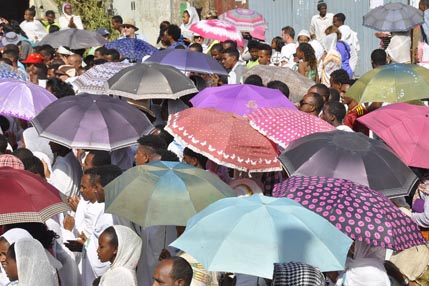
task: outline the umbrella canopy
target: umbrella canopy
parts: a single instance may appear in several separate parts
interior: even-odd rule
[[[65,46],[71,49],[80,49],[101,46],[105,44],[106,40],[99,33],[91,31],[71,28],[62,30],[52,33],[48,34],[39,42],[38,46],[46,45],[50,45],[55,48],[59,48],[61,46]]]
[[[308,78],[296,72],[289,68],[280,67],[276,66],[262,65],[257,65],[247,70],[244,74],[242,78],[246,78],[249,76],[254,74],[258,75],[262,78],[264,86],[268,84],[267,83],[274,80],[278,80],[284,83],[288,86],[290,93],[289,98],[292,102],[296,103],[300,101],[307,92],[309,88],[315,84],[315,82]]]
[[[1,79],[6,78],[10,78],[17,79],[25,81],[29,80],[28,79],[28,74],[24,71],[19,68],[16,68],[10,65],[4,63],[0,63],[0,77]]]
[[[386,197],[398,197],[407,195],[418,185],[418,178],[397,156],[391,149],[382,142],[378,140],[371,139],[361,133],[357,133],[341,131],[331,131],[312,134],[293,141],[285,150],[280,157],[280,161],[288,173],[297,176],[319,176],[346,179],[369,187],[384,194]]]
[[[363,75],[360,79],[355,82],[346,93],[346,96],[353,98],[360,103],[371,102],[386,102],[390,103],[403,102],[422,99],[429,98],[429,70],[414,64],[390,64],[372,70]]]
[[[255,130],[250,126],[247,119],[236,114],[219,111],[211,108],[191,108],[186,110],[170,115],[165,130],[172,134],[175,138],[182,146],[186,146],[195,151],[202,154],[218,164],[244,171],[254,172],[277,171],[281,170],[280,164],[277,158],[278,154],[277,147],[271,141]]]
[[[182,96],[198,92],[193,82],[180,71],[173,67],[154,63],[149,64],[139,64],[123,69],[108,80],[105,84],[105,88],[109,94],[121,96],[136,100],[156,98],[169,99],[176,99]]]
[[[143,112],[119,99],[115,99],[106,95],[95,95],[83,93],[76,96],[70,96],[64,97],[56,101],[43,110],[32,122],[40,136],[70,148],[104,150],[111,151],[136,144],[137,139],[143,135],[149,134],[154,127]]]
[[[352,241],[322,217],[313,212],[308,210],[295,201],[283,198],[265,197],[261,195],[253,195],[248,197],[222,199],[212,204],[189,220],[184,233],[175,241],[171,245],[182,250],[196,258],[209,271],[219,271],[241,273],[268,278],[272,278],[273,268],[273,263],[298,261],[318,267],[322,271],[343,270],[347,253]]]
[[[26,120],[30,120],[40,113],[44,108],[57,99],[56,97],[44,88],[38,85],[28,82],[16,79],[9,79],[0,79],[0,114],[7,115]]]
[[[255,28],[260,27],[267,28],[267,24],[262,14],[259,13],[253,10],[242,8],[237,8],[228,11],[220,15],[219,15],[218,19],[224,22],[234,26],[239,30],[243,32],[252,32]]]
[[[117,50],[122,56],[128,59],[132,62],[137,62],[141,64],[143,57],[152,55],[158,51],[155,47],[146,42],[145,41],[133,38],[125,38],[119,39],[105,44],[105,48],[113,49]]]
[[[222,111],[235,113],[239,115],[246,115],[257,109],[264,107],[285,107],[296,110],[296,106],[285,97],[279,90],[247,84],[230,84],[222,86],[207,88],[204,89],[190,100],[194,107],[203,108],[211,107]]]
[[[304,136],[318,132],[325,132],[335,130],[335,127],[334,127],[323,120],[313,115],[296,110],[279,107],[278,108],[272,107],[258,109],[247,115],[251,126],[270,139],[274,142],[285,148],[293,141]]]
[[[24,170],[18,170],[8,167],[2,167],[0,170],[0,199],[3,203],[0,212],[0,225],[29,222],[38,222],[43,223],[50,218],[55,215],[69,210],[69,206],[62,201],[58,190],[51,185],[39,176]]]
[[[239,46],[243,46],[244,44],[243,38],[241,32],[233,25],[228,24],[222,21],[215,19],[211,20],[202,20],[191,25],[189,30],[200,35],[205,38],[222,41],[231,40],[236,41]]]
[[[235,196],[234,190],[215,175],[206,171],[181,162],[169,162],[158,161],[129,169],[105,187],[106,205],[106,211],[130,220],[144,227],[155,225],[172,225],[185,226],[188,219],[212,203],[222,198]]]
[[[286,197],[295,200],[305,207],[321,215],[354,240],[365,241],[367,244],[400,251],[417,245],[426,244],[426,240],[421,234],[418,226],[410,217],[405,214],[386,197],[380,193],[367,187],[347,180],[314,176],[310,177],[294,176],[275,186],[273,193],[274,197]]]
[[[426,138],[426,134],[429,134],[429,108],[426,106],[420,106],[403,103],[397,103],[380,108],[362,117],[358,118],[359,121],[367,126],[372,130],[390,146],[406,165],[421,168],[429,168],[429,142]]]
[[[406,32],[410,30],[416,26],[424,23],[423,12],[416,8],[412,6],[401,3],[389,3],[375,8],[369,11],[367,14],[363,16],[363,25],[370,28],[378,31],[395,32]]]
[[[228,75],[228,73],[223,66],[220,65],[219,62],[214,59],[210,56],[206,54],[186,49],[187,50],[179,49],[165,49],[154,54],[145,61],[145,63],[157,63],[172,66],[182,71],[198,72],[199,73],[211,74]]]
[[[132,65],[133,64],[128,63],[114,62],[107,62],[107,63],[96,65],[81,75],[76,78],[72,83],[80,92],[85,92],[95,94],[106,94],[105,86],[105,82],[114,75],[121,70]]]

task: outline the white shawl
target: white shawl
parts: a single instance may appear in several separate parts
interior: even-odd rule
[[[189,16],[189,20],[187,24],[182,23],[181,27],[180,25],[181,31],[181,32],[184,38],[189,38],[187,39],[192,40],[193,36],[193,32],[189,30],[189,28],[191,25],[200,21],[197,10],[194,7],[190,6],[188,8],[183,11],[187,11],[190,17]]]

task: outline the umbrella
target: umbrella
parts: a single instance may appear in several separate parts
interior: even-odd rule
[[[220,65],[219,62],[214,59],[210,56],[203,53],[198,52],[189,50],[177,49],[165,49],[154,54],[145,61],[145,63],[150,63],[150,62],[163,64],[172,66],[180,70],[185,71],[196,72],[200,73],[211,74],[228,75],[228,73],[223,66]]]
[[[46,45],[50,45],[55,48],[57,48],[61,46],[65,46],[71,49],[81,49],[85,48],[101,46],[105,44],[106,40],[99,33],[91,31],[71,28],[72,29],[66,29],[51,33],[43,37],[43,39],[39,42],[38,46]]]
[[[354,240],[365,241],[367,244],[400,251],[417,245],[426,244],[426,241],[421,234],[418,226],[410,217],[405,214],[386,197],[379,193],[365,186],[357,184],[348,180],[313,176],[311,177],[294,176],[275,186],[273,193],[274,197],[286,197],[295,200],[305,207],[321,215]]]
[[[239,30],[245,32],[252,32],[256,27],[260,27],[267,28],[267,24],[262,14],[259,13],[253,10],[242,8],[237,8],[228,11],[220,15],[219,15],[218,19],[224,22],[234,26]]]
[[[0,170],[0,199],[3,203],[0,209],[0,225],[29,222],[38,222],[43,223],[50,218],[55,215],[69,210],[69,206],[62,201],[58,190],[51,185],[39,176],[24,170],[18,170],[8,167],[2,167]]]
[[[221,111],[232,112],[241,115],[245,115],[257,109],[265,107],[285,107],[296,110],[296,106],[285,97],[279,90],[247,84],[231,84],[218,87],[205,88],[190,100],[194,107],[202,108],[211,107]]]
[[[302,98],[307,92],[309,88],[315,84],[315,82],[308,78],[296,72],[289,68],[265,65],[257,65],[247,70],[244,74],[242,78],[246,78],[249,76],[254,74],[258,75],[262,78],[264,86],[268,84],[267,83],[274,80],[278,80],[286,84],[290,90],[290,94],[289,98],[293,103],[299,102]]]
[[[123,69],[108,80],[105,84],[105,88],[109,94],[121,96],[136,100],[156,98],[171,99],[177,99],[182,96],[198,92],[193,82],[181,72],[174,67],[153,63],[151,64],[139,64]]]
[[[28,76],[26,72],[20,69],[4,63],[0,63],[0,79],[7,78],[19,79],[20,80],[26,81],[28,80]]]
[[[406,165],[416,167],[425,168],[429,168],[429,142],[425,134],[429,134],[429,110],[427,106],[420,106],[403,103],[395,103],[381,108],[362,117],[358,118],[358,121],[366,125],[372,130],[390,146]]]
[[[130,220],[144,227],[155,225],[174,225],[185,226],[188,219],[212,203],[222,198],[235,196],[234,190],[213,174],[206,171],[181,162],[169,162],[158,161],[135,167],[128,170],[105,187],[106,203],[106,211]]]
[[[0,114],[7,115],[26,120],[30,120],[40,113],[44,108],[57,99],[56,97],[44,88],[38,85],[28,82],[16,79],[9,79],[0,79]]]
[[[363,17],[363,25],[370,28],[378,31],[395,32],[406,32],[410,30],[416,26],[424,23],[423,12],[416,8],[412,6],[401,3],[388,3],[371,10],[365,15]]]
[[[313,115],[296,110],[279,107],[278,108],[273,107],[269,108],[264,108],[258,109],[247,115],[251,124],[250,125],[277,144],[284,148],[293,141],[304,136],[318,132],[325,132],[335,130],[335,127],[334,127],[323,120]]]
[[[332,271],[344,269],[346,256],[352,240],[338,230],[325,219],[317,214],[308,210],[295,201],[284,198],[275,198],[258,195],[253,195],[248,197],[230,198],[220,200],[212,204],[189,220],[184,233],[175,241],[171,245],[182,250],[196,258],[209,271],[220,271],[242,273],[271,279],[273,271],[273,263],[298,261],[318,267],[322,271]]]
[[[238,29],[234,26],[221,21],[216,19],[211,20],[202,20],[193,24],[189,28],[189,30],[200,35],[205,38],[216,40],[223,41],[229,40],[236,41],[238,45],[243,46],[244,44],[242,35]]]
[[[388,102],[392,103],[399,102],[403,102],[422,99],[429,98],[429,71],[425,68],[412,64],[390,64],[372,70],[363,75],[360,79],[355,82],[346,93],[346,96],[353,98],[360,103],[369,102]]]
[[[271,141],[255,130],[250,126],[247,119],[236,114],[219,111],[211,108],[190,108],[174,114],[170,115],[165,130],[172,134],[179,143],[207,157],[211,160],[221,165],[244,171],[255,172],[277,171],[281,170],[279,161],[277,159],[278,153],[277,148]]]
[[[144,113],[134,107],[119,99],[115,99],[106,95],[94,95],[85,93],[81,93],[76,96],[70,96],[64,97],[56,101],[44,109],[32,122],[40,136],[70,148],[104,150],[111,151],[136,144],[137,139],[143,135],[149,134],[154,128]]]
[[[133,62],[142,62],[143,57],[154,54],[158,51],[155,47],[144,41],[139,39],[131,38],[125,38],[106,43],[105,46],[106,48],[113,49],[117,50],[123,57],[127,58]]]
[[[118,72],[123,69],[132,65],[133,64],[128,63],[114,62],[107,62],[107,63],[96,65],[81,75],[76,78],[72,83],[80,92],[86,92],[94,94],[106,94],[105,86],[104,85],[107,80],[113,76]]]
[[[357,133],[341,131],[331,131],[312,134],[293,141],[285,150],[280,157],[280,161],[288,173],[297,176],[319,176],[346,179],[369,187],[384,194],[386,197],[398,197],[407,195],[418,185],[418,178],[396,155],[391,149],[382,142],[378,140],[371,139],[361,133]]]

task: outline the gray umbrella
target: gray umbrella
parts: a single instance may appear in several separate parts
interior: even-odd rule
[[[348,132],[342,131],[332,131],[312,134],[293,141],[285,150],[279,158],[283,166],[289,174],[300,176],[316,176],[337,178],[350,180],[369,187],[382,193],[388,197],[398,197],[408,195],[413,188],[417,187],[418,179],[411,169],[404,164],[390,148],[381,141],[377,140],[371,139],[361,133]]]
[[[80,49],[92,47],[103,46],[107,41],[99,33],[85,30],[73,29],[65,29],[47,35],[40,41],[39,45],[50,45],[55,48],[57,48],[61,46],[65,46],[71,49]]]
[[[424,23],[423,12],[417,9],[412,6],[401,3],[389,3],[373,9],[363,16],[363,25],[370,28],[374,29],[378,31],[393,32],[406,32],[410,30],[416,26]]]
[[[136,100],[156,98],[161,99],[176,99],[182,96],[198,92],[193,82],[181,72],[177,69],[171,66],[168,66],[155,63],[149,64],[139,64],[123,69],[108,80],[105,84],[106,92],[109,94],[121,96]]]

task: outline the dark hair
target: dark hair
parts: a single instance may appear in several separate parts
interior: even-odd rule
[[[34,17],[35,17],[36,13],[35,8],[35,6],[31,6],[30,8],[25,9],[25,11],[29,11],[31,16]]]
[[[170,22],[168,21],[163,21],[160,23],[159,30],[160,28],[159,33],[157,40],[157,45],[161,40],[161,39],[163,36],[165,32],[168,28],[170,26]]]
[[[5,63],[3,64],[7,64],[11,66],[13,65],[13,64],[11,60],[7,58],[0,58],[0,62]]]
[[[121,25],[123,22],[123,20],[121,16],[117,15],[113,16],[112,19],[113,21],[118,23],[118,21]]]
[[[222,51],[223,54],[227,54],[231,56],[236,58],[238,61],[239,57],[239,53],[237,49],[232,47],[228,48]]]
[[[334,18],[337,18],[340,22],[344,23],[346,19],[346,16],[342,13],[338,13],[334,15]]]
[[[245,79],[244,84],[248,84],[258,86],[264,87],[262,79],[259,75],[254,74],[249,76]]]
[[[187,48],[189,49],[193,48],[197,50],[197,51],[201,53],[203,52],[203,48],[201,44],[197,43],[193,43]]]
[[[332,72],[330,76],[331,76],[334,83],[336,83],[345,84],[349,82],[350,78],[347,72],[343,69],[339,69]]]
[[[323,97],[325,102],[328,101],[329,95],[330,95],[329,88],[325,85],[321,83],[319,83],[310,87],[310,89],[311,89],[315,88],[317,93],[318,93]]]
[[[223,44],[227,44],[236,49],[237,49],[237,43],[235,41],[231,40],[226,40],[222,42],[221,41],[222,48],[223,46]]]
[[[8,140],[7,140],[6,136],[5,136],[2,134],[0,134],[0,154],[5,154],[7,149],[8,144]]]
[[[258,49],[261,51],[265,51],[268,55],[272,55],[272,49],[270,45],[264,43],[260,43],[258,46]]]
[[[111,226],[107,228],[102,232],[109,235],[111,239],[110,242],[110,243],[112,247],[117,249],[119,244],[118,241],[118,237],[115,230],[113,226]]]
[[[37,73],[38,79],[47,79],[48,68],[47,67],[44,63],[36,63],[32,65],[37,68]]]
[[[11,49],[6,49],[3,53],[3,57],[5,56],[11,60],[13,62],[18,60],[19,58],[19,52],[15,51],[17,50]]]
[[[276,89],[280,91],[288,98],[289,98],[290,91],[288,87],[284,82],[278,80],[274,80],[267,83],[267,88],[269,88]]]
[[[139,144],[145,147],[148,147],[154,153],[158,153],[156,152],[160,149],[167,149],[168,146],[167,145],[164,139],[157,135],[150,134],[152,135],[148,135],[140,137],[137,141]]]
[[[108,62],[107,60],[103,59],[97,59],[93,61],[93,66],[100,65]]]
[[[115,49],[107,49],[104,54],[104,55],[109,56],[111,56],[112,57],[112,61],[120,61],[120,53]]]
[[[0,116],[0,126],[2,133],[4,133],[9,130],[10,126],[10,122],[9,121],[5,116],[1,115]]]
[[[220,52],[224,49],[223,48],[221,44],[219,43],[217,43],[213,45],[210,50],[216,50]]]
[[[193,275],[193,271],[191,265],[183,258],[179,256],[175,256],[175,257],[168,258],[173,262],[173,265],[171,270],[170,275],[173,281],[176,281],[180,279],[184,280],[185,284],[184,286],[189,286],[191,283]]]
[[[55,12],[52,10],[48,10],[45,12],[45,16],[47,16],[51,15],[55,16]]]
[[[287,34],[293,39],[294,39],[295,35],[295,31],[293,27],[289,26],[286,26],[282,28],[282,31]]]
[[[279,36],[277,36],[273,38],[272,41],[274,41],[276,46],[275,50],[279,52],[281,52],[282,47],[286,44],[284,43],[283,39]]]
[[[39,158],[35,156],[30,156],[32,157],[28,157],[21,160],[24,165],[24,169],[36,174],[40,175],[43,179],[44,177],[45,179],[44,166],[42,162]]]
[[[51,55],[53,57],[55,54],[55,50],[51,45],[45,44],[47,45],[43,45],[38,48],[38,52],[40,53],[41,51],[45,51]]]
[[[337,89],[331,88],[329,88],[329,97],[327,101],[330,102],[339,102],[340,98],[340,94]]]
[[[310,92],[307,94],[311,94],[315,101],[314,107],[315,107],[317,113],[321,113],[320,112],[322,109],[324,104],[323,97],[319,94],[315,92]]]
[[[199,153],[194,152],[194,151],[187,147],[185,147],[183,151],[183,155],[186,155],[192,158],[195,158],[201,166],[205,169],[206,169],[206,165],[208,160],[208,158]]]
[[[300,43],[298,47],[298,49],[304,53],[304,61],[308,61],[309,65],[311,69],[316,69],[317,67],[317,60],[315,54],[315,52],[313,48],[310,44],[306,43]]]
[[[161,156],[161,160],[163,161],[167,161],[178,162],[180,161],[178,156],[173,152],[169,150],[161,149],[159,151]]]
[[[345,116],[346,112],[346,108],[345,108],[344,104],[341,103],[337,101],[335,102],[328,102],[324,105],[328,107],[328,112],[336,117],[337,121],[341,123],[343,120]]]
[[[252,49],[258,49],[259,51],[260,42],[255,40],[250,40],[247,45],[248,50],[250,51]]]
[[[75,95],[75,93],[72,86],[68,83],[62,81],[61,79],[57,78],[52,78],[47,81],[46,86],[52,87],[51,88],[52,92],[57,98],[61,98],[67,96]]]
[[[371,54],[371,59],[373,63],[373,64],[379,66],[388,64],[387,63],[387,55],[385,51],[386,50],[380,49],[375,49]]]
[[[118,166],[109,164],[111,165],[105,165],[85,170],[84,174],[90,176],[91,183],[95,185],[97,177],[99,178],[99,181],[102,187],[104,187],[116,178],[122,174],[122,171]]]
[[[12,155],[20,159],[21,161],[26,158],[34,156],[33,155],[33,154],[29,149],[21,147],[17,149],[12,152]]]
[[[174,41],[178,41],[181,35],[181,31],[180,27],[174,24],[171,24],[167,29],[166,31],[168,35],[170,35],[173,39]]]
[[[9,224],[4,226],[4,230],[5,232],[11,229],[17,228],[21,228],[27,231],[32,235],[34,239],[38,240],[43,246],[46,250],[47,249],[51,248],[55,239],[59,238],[59,236],[53,231],[48,229],[46,225],[42,223],[36,222],[28,222],[26,223],[21,223]]]
[[[60,31],[60,27],[59,27],[56,25],[50,25],[49,28],[48,34],[49,32],[49,34],[54,33],[58,31]]]
[[[97,52],[98,52],[102,55],[104,56],[106,53],[108,49],[106,47],[102,46],[100,47],[96,49],[95,49],[94,53]]]
[[[88,154],[93,154],[92,163],[94,167],[98,167],[103,165],[107,165],[111,164],[111,157],[109,152],[108,151],[98,150],[90,150]]]
[[[317,5],[317,10],[320,11],[322,7],[326,7],[327,9],[327,4],[325,2],[321,1],[319,1],[319,3]]]

